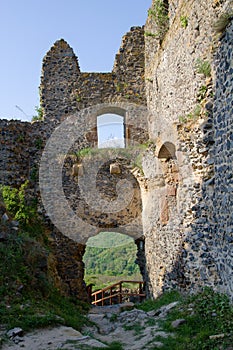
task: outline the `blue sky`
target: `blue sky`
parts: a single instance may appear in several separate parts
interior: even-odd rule
[[[38,89],[40,82],[41,67],[43,57],[57,39],[63,38],[69,43],[78,57],[81,70],[85,72],[102,72],[111,71],[115,56],[120,46],[122,37],[133,26],[145,24],[148,10],[153,0],[21,0],[0,0],[0,38],[1,44],[0,67],[0,118],[30,120],[35,113],[35,106],[39,104],[39,94]],[[23,110],[27,117],[17,107]]]

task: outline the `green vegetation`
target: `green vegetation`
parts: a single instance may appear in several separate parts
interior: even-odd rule
[[[78,103],[82,102],[82,97],[81,96],[77,94],[76,96],[76,100]]]
[[[34,292],[31,288],[20,293],[13,294],[12,291],[8,291],[7,295],[1,291],[0,292],[1,297],[0,308],[0,313],[1,323],[8,329],[19,327],[26,331],[33,330],[31,329],[61,324],[69,326],[75,329],[80,330],[87,321],[84,315],[88,310],[88,306],[85,304],[76,300],[62,296],[51,287],[50,288],[50,293],[46,296],[41,294],[39,289]]]
[[[119,83],[116,83],[116,91],[119,92],[125,90],[123,89],[127,89],[128,85],[128,83],[124,82],[125,83],[121,82],[117,82]]]
[[[17,142],[24,142],[25,140],[25,136],[22,134],[21,134],[17,137],[16,141],[17,139]]]
[[[75,153],[76,156],[80,159],[84,158],[85,157],[90,156],[94,154],[95,154],[96,150],[95,148],[86,148],[82,149]]]
[[[19,189],[10,187],[11,186],[1,186],[0,189],[7,210],[13,215],[14,219],[19,221],[22,224],[28,224],[32,221],[34,220],[36,213],[36,205],[35,201],[30,201],[29,203],[27,202],[25,193],[29,183],[28,179],[27,181],[20,186]]]
[[[105,156],[106,154],[107,151],[111,157],[123,157],[130,160],[131,156],[130,148],[90,148],[88,147],[75,152],[75,156],[81,161],[84,158],[98,157]]]
[[[167,292],[154,301],[148,300],[137,307],[146,311],[153,310],[157,310],[162,306],[178,300],[178,304],[173,308],[165,319],[160,321],[160,329],[173,334],[167,338],[155,337],[153,341],[160,341],[164,345],[159,349],[188,350],[194,350],[198,349],[202,350],[227,349],[233,344],[233,307],[230,303],[226,295],[217,293],[206,287],[203,291],[195,295],[187,296],[183,296],[175,292]],[[178,319],[183,319],[186,321],[177,328],[172,327],[172,322]],[[218,337],[212,337],[216,335]]]
[[[158,33],[154,34],[158,39],[162,40],[164,38],[166,31],[167,33],[169,23],[168,12],[168,7],[164,0],[156,0],[154,3],[153,7],[148,10],[148,15],[152,17],[156,25],[157,32]]]
[[[141,152],[140,154],[137,155],[139,156],[136,156],[133,162],[133,166],[138,168],[140,171],[141,175],[144,175],[143,169],[142,165],[143,155]]]
[[[0,241],[0,316],[1,324],[7,330],[16,327],[20,327],[25,331],[35,328],[59,324],[68,325],[80,330],[86,319],[84,315],[88,309],[87,305],[74,299],[62,297],[54,287],[48,277],[47,272],[47,258],[49,254],[48,240],[44,232],[44,228],[41,223],[36,214],[36,210],[35,201],[28,202],[26,194],[26,189],[28,185],[28,180],[17,189],[6,186],[1,187],[1,192],[5,203],[0,202],[2,208],[6,207],[9,214],[20,222],[12,229],[12,221],[6,221],[1,223],[1,230],[6,237]]]
[[[32,181],[36,181],[38,178],[39,171],[37,166],[35,165],[31,168],[30,173],[30,180]]]
[[[102,233],[88,241],[91,246],[87,246],[85,256],[84,254],[85,272],[85,280],[87,284],[91,283],[95,284],[95,289],[99,289],[109,285],[109,284],[117,282],[121,279],[138,279],[140,276],[139,268],[137,264],[135,264],[137,248],[135,244],[129,237],[112,232]],[[99,248],[101,247],[112,247],[110,248]]]
[[[145,31],[144,35],[147,37],[157,37],[157,35],[151,32]]]
[[[196,63],[196,67],[197,73],[202,74],[206,77],[210,77],[211,75],[211,67],[210,63],[206,60],[203,60],[199,58],[200,59],[197,59]]]
[[[142,332],[144,328],[140,323],[139,321],[138,323],[136,323],[132,325],[124,325],[123,327],[125,331],[129,331],[133,330],[134,331],[134,335],[140,335]]]
[[[193,111],[193,112],[190,113],[184,116],[179,116],[179,122],[184,123],[188,122],[189,121],[194,121],[198,119],[201,113],[201,107],[198,103],[198,105],[196,105]]]
[[[206,96],[207,90],[208,90],[206,85],[202,85],[199,90],[197,96],[199,102],[201,102]]]
[[[173,302],[176,301],[180,301],[182,300],[182,296],[176,291],[170,291],[162,294],[161,296],[154,300],[155,299],[148,299],[144,301],[144,302],[138,305],[137,304],[137,308],[142,310],[146,312],[153,310],[157,310],[163,306]]]
[[[180,17],[181,25],[184,29],[185,28],[188,26],[188,17],[183,15],[183,16]]]
[[[114,157],[119,158],[121,157],[131,161],[132,166],[134,167],[138,167],[142,174],[143,176],[142,161],[144,152],[151,146],[153,145],[153,142],[149,140],[149,141],[143,144],[138,144],[134,146],[130,146],[126,148],[86,148],[82,149],[77,152],[74,153],[78,160],[81,161],[85,158],[97,157],[106,156],[106,154],[110,154],[108,155],[113,159]]]
[[[116,91],[118,92],[122,91],[122,84],[121,83],[117,83],[116,86]]]
[[[110,276],[131,276],[139,272],[138,267],[135,263],[136,255],[136,245],[133,243],[127,245],[119,247],[109,248],[101,248],[87,247],[84,260],[87,272],[89,275],[102,274]]]
[[[43,120],[44,116],[43,118],[43,111],[42,107],[37,106],[36,105],[35,110],[37,113],[38,114],[32,117],[32,122],[39,121]]]
[[[41,149],[42,148],[43,142],[42,138],[37,138],[35,141],[35,146],[37,149]]]

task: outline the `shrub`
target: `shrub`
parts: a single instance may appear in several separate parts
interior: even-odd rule
[[[185,28],[188,26],[188,17],[186,16],[182,16],[180,17],[181,25],[184,29]]]
[[[208,89],[206,85],[202,85],[199,90],[198,93],[198,100],[199,102],[203,100],[205,97]]]
[[[35,205],[32,205],[32,203],[28,204],[26,200],[25,193],[27,186],[28,188],[29,181],[27,180],[26,182],[21,185],[19,189],[10,187],[11,186],[1,186],[0,191],[1,189],[3,199],[6,206],[6,209],[13,215],[15,220],[17,220],[23,224],[27,224],[35,218],[36,214],[36,210]]]
[[[148,15],[152,17],[157,27],[157,34],[152,35],[155,36],[159,37],[157,38],[161,40],[162,40],[166,33],[168,29],[169,20],[168,15],[168,6],[164,0],[156,0],[152,8],[148,10]]]
[[[211,67],[210,63],[206,60],[203,60],[199,58],[200,59],[197,59],[196,63],[196,67],[197,73],[202,74],[206,77],[210,77],[211,75]]]

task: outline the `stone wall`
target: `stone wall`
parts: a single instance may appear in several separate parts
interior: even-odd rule
[[[222,289],[230,294],[233,294],[233,282],[232,278],[233,272],[233,212],[233,151],[233,124],[232,120],[233,102],[233,21],[220,40],[221,44],[218,50],[215,63],[216,73],[214,111],[214,137],[215,141],[214,154],[214,165],[215,171],[213,204],[213,217],[215,226],[214,237],[215,245],[217,246],[216,253],[217,265],[220,272],[221,270],[221,277]]]
[[[84,270],[82,259],[85,249],[85,244],[89,236],[96,234],[103,228],[113,229],[130,234],[137,239],[142,235],[140,190],[136,180],[125,165],[123,159],[114,160],[121,169],[121,173],[116,176],[112,175],[109,170],[111,159],[102,166],[102,174],[98,181],[103,193],[108,201],[112,201],[110,193],[117,198],[117,182],[123,177],[129,177],[133,183],[135,195],[130,203],[115,215],[110,216],[90,209],[83,199],[78,196],[76,178],[72,173],[78,159],[74,160],[74,152],[87,147],[97,147],[97,116],[106,113],[115,113],[121,115],[124,119],[125,134],[127,146],[143,142],[148,139],[147,126],[147,114],[144,83],[144,29],[139,27],[132,27],[130,31],[123,37],[122,44],[116,57],[113,70],[109,73],[84,73],[80,72],[78,61],[72,49],[63,39],[56,42],[46,55],[43,61],[40,91],[44,120],[32,123],[24,122],[1,120],[0,125],[1,140],[0,183],[5,185],[18,186],[29,179],[30,195],[38,198],[38,212],[43,218],[45,224],[51,252],[48,263],[48,270],[56,285],[64,294],[75,295],[79,298],[86,299],[85,285],[83,280]],[[70,233],[66,230],[58,231],[51,223],[42,202],[39,184],[39,170],[41,159],[46,143],[60,124],[68,119],[68,130],[59,141],[59,145],[69,139],[73,140],[67,150],[68,155],[63,171],[63,181],[66,197],[70,202],[72,209],[78,209],[78,215],[84,220],[93,224],[94,229],[86,233],[82,225],[76,230],[72,229]],[[56,194],[52,193],[51,205],[60,208],[60,198],[56,203]],[[87,176],[91,164],[84,166],[84,172]],[[84,234],[85,240],[80,245],[80,238]],[[59,153],[56,145],[53,151]],[[64,220],[69,223],[67,216]],[[58,215],[62,219],[62,212]]]
[[[75,295],[85,299],[86,295],[83,279],[84,268],[82,258],[87,237],[96,234],[103,228],[126,233],[135,237],[138,248],[138,262],[147,286],[148,295],[156,297],[164,290],[171,288],[193,291],[203,286],[210,285],[233,296],[232,267],[232,147],[233,143],[232,134],[232,44],[233,28],[231,23],[225,29],[221,15],[232,12],[232,0],[212,0],[204,1],[164,0],[166,30],[157,36],[160,25],[153,15],[149,15],[145,28],[133,27],[123,38],[112,72],[106,73],[81,73],[75,53],[64,40],[58,40],[46,55],[43,61],[40,92],[45,121],[33,123],[0,120],[1,141],[0,183],[17,186],[29,178],[32,193],[39,198],[39,211],[46,221],[51,248],[50,265],[55,284],[66,294]],[[107,113],[115,113],[124,117],[127,146],[145,142],[149,137],[152,142],[142,160],[144,176],[137,168],[133,169],[131,158],[116,156],[101,163],[97,176],[97,189],[102,191],[102,199],[110,201],[119,195],[117,188],[119,180],[130,179],[136,192],[130,204],[111,216],[91,209],[80,194],[77,179],[90,173],[91,161],[79,159],[78,152],[85,147],[97,147],[97,116]],[[70,201],[70,206],[83,220],[82,225],[74,226],[73,213],[69,212],[69,220],[64,215],[60,197],[51,189],[49,207],[57,209],[58,225],[63,225],[60,232],[52,225],[41,202],[38,184],[38,170],[46,141],[57,134],[63,135],[53,149],[65,162],[61,168],[65,199]],[[51,178],[50,173],[45,171],[41,180],[45,187],[51,185],[58,177]],[[120,171],[116,174],[111,174],[110,169],[113,161]],[[56,163],[49,163],[50,159],[42,158],[45,164],[52,167]],[[85,222],[89,224],[90,231],[86,232]],[[80,239],[83,233],[84,239],[81,246]],[[125,229],[127,220],[131,224]],[[156,0],[152,1],[152,10]],[[63,146],[67,148],[63,155]]]
[[[230,27],[222,38],[216,35],[216,27],[222,14],[232,12],[232,1],[208,1],[204,2],[190,1],[169,1],[169,27],[162,41],[153,36],[157,30],[153,17],[149,16],[145,29],[146,36],[145,71],[148,107],[150,111],[149,124],[149,134],[156,146],[156,150],[144,158],[144,172],[148,179],[148,191],[142,196],[143,204],[143,218],[148,287],[149,294],[157,297],[164,289],[176,287],[185,290],[195,290],[207,284],[232,295],[232,265],[229,257],[233,253],[229,243],[232,238],[232,224],[230,194],[230,185],[232,170],[232,162],[230,158],[231,138],[230,110],[232,110],[232,72],[230,68],[232,33]],[[197,68],[200,63],[209,62],[211,69],[210,74],[204,74]],[[223,179],[219,169],[226,172]],[[182,24],[182,18],[186,20],[186,24]],[[217,54],[218,61],[214,60]]]
[[[144,70],[144,29],[139,27],[132,27],[130,31],[123,37],[121,46],[117,54],[112,72],[106,73],[82,73],[79,68],[78,61],[72,49],[63,39],[57,41],[44,58],[43,62],[40,91],[41,95],[41,102],[46,120],[52,121],[53,120],[58,121],[63,120],[69,115],[90,106],[97,104],[113,102],[130,102],[145,105]]]

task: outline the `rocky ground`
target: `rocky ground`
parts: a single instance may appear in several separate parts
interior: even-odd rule
[[[115,342],[121,343],[124,350],[151,349],[159,348],[163,343],[154,340],[157,335],[163,338],[169,336],[159,327],[159,321],[166,317],[167,313],[178,303],[175,302],[162,307],[159,310],[147,312],[134,308],[131,303],[125,304],[101,307],[93,307],[88,316],[93,325],[84,328],[81,333],[69,327],[62,326],[37,330],[24,334],[23,330],[19,329],[15,329],[8,332],[9,341],[3,345],[2,350],[14,350],[24,348],[28,350],[70,350],[79,349],[108,348],[108,344]],[[176,320],[172,326],[177,327],[185,320]]]

